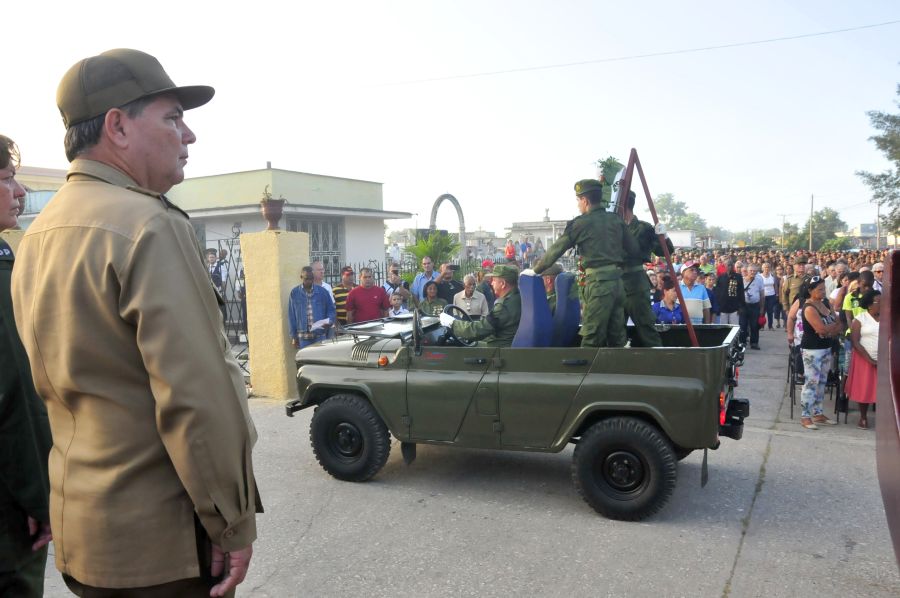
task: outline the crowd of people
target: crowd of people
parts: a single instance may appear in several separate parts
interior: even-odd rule
[[[660,257],[647,266],[647,275],[655,289],[650,298],[658,323],[679,323],[683,320],[674,289],[680,284],[689,316],[695,322],[739,324],[742,341],[758,351],[760,331],[784,330],[787,342],[803,371],[804,385],[801,395],[801,426],[812,430],[836,423],[825,415],[823,405],[825,389],[829,381],[841,385],[841,402],[845,397],[859,405],[858,428],[868,429],[868,406],[874,403],[880,297],[887,251],[862,250],[857,252],[755,251],[725,249],[712,251],[674,251],[672,272]]]

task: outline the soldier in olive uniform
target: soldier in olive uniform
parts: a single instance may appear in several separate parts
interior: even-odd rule
[[[635,217],[633,213],[636,197],[634,192],[629,191],[625,205],[624,220],[629,231],[640,247],[640,256],[627,256],[624,263],[622,279],[625,293],[625,316],[631,318],[635,326],[632,347],[657,347],[662,345],[660,336],[655,326],[656,318],[650,305],[650,282],[643,265],[651,260],[650,253],[663,256],[664,252],[659,242],[659,234],[666,234],[662,223],[654,226]],[[674,251],[674,247],[669,239],[665,239],[670,252]]]
[[[622,281],[622,266],[627,256],[640,256],[640,248],[619,216],[605,211],[605,205],[602,198],[602,185],[598,180],[586,179],[575,183],[575,193],[581,215],[568,222],[564,232],[549,249],[534,269],[537,274],[544,272],[569,248],[576,246],[582,259],[585,273],[584,302],[584,313],[581,331],[583,347],[623,347],[627,341],[624,314],[624,293]]]
[[[447,314],[440,314],[441,325],[452,327],[453,336],[465,340],[482,340],[486,346],[509,347],[518,329],[521,313],[521,297],[518,288],[519,271],[516,267],[508,265],[494,265],[491,287],[496,297],[493,307],[487,316],[476,321],[467,321],[457,320]]]
[[[555,310],[557,302],[556,277],[563,272],[563,268],[558,263],[554,263],[550,267],[543,271],[542,275],[547,298],[550,309],[551,315],[555,314]]]
[[[11,298],[11,278],[14,256],[8,244],[0,238],[0,596],[42,597],[48,544],[50,540],[48,456],[52,442],[46,408],[34,388],[26,354],[16,329]],[[15,227],[24,189],[15,179],[18,152],[12,140],[0,135],[0,231]]]
[[[781,295],[780,300],[785,313],[790,312],[791,306],[798,294],[801,286],[806,278],[805,272],[807,261],[806,257],[798,257],[793,265],[794,273],[786,277],[785,281],[781,289]]]

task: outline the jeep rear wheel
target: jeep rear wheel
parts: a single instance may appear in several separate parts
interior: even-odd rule
[[[639,419],[628,417],[615,417],[595,423],[583,434],[574,451],[572,473],[575,486],[586,502],[599,513],[611,519],[636,521],[643,519],[659,511],[669,499],[674,489],[677,477],[677,461],[671,443],[656,427]]]
[[[388,429],[378,414],[367,400],[357,396],[340,394],[330,397],[315,409],[310,426],[310,440],[316,459],[326,472],[341,480],[359,482],[370,479],[383,467],[389,457],[391,438]]]

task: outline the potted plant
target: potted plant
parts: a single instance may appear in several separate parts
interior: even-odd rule
[[[268,224],[267,230],[280,230],[279,222],[283,214],[283,207],[286,201],[283,197],[273,198],[268,185],[264,189],[263,197],[260,202],[261,212]]]

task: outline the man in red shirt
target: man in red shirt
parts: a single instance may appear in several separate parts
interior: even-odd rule
[[[374,277],[371,268],[360,268],[360,285],[351,290],[347,298],[346,306],[348,323],[367,321],[385,317],[390,306],[390,300],[383,287],[374,285]]]

